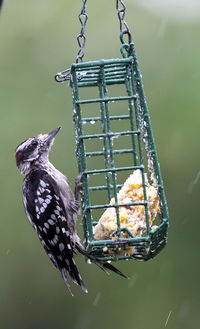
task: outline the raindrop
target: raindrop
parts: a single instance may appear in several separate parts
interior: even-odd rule
[[[112,135],[112,139],[118,139],[120,135],[120,133],[116,133],[113,137]]]
[[[192,193],[194,186],[194,184],[195,186],[200,178],[200,171],[199,171],[196,176],[194,180],[194,181],[191,182],[189,186],[188,191],[190,193]]]
[[[87,71],[82,71],[84,72],[78,72],[77,75],[77,79],[80,80],[85,76],[87,75]]]
[[[165,323],[165,328],[167,326],[169,319],[171,315],[172,311],[170,311],[168,315]]]
[[[93,306],[97,306],[98,303],[101,296],[101,294],[102,293],[98,292],[94,300],[93,305]]]

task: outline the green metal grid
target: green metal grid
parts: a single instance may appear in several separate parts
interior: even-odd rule
[[[76,132],[77,155],[79,171],[82,175],[83,188],[82,199],[82,212],[85,242],[86,250],[102,260],[113,260],[126,259],[134,257],[143,260],[147,260],[154,257],[167,243],[168,211],[160,169],[152,131],[151,124],[134,46],[130,44],[128,57],[124,54],[127,44],[121,46],[121,51],[124,58],[117,59],[93,61],[73,64],[71,68],[71,83],[73,94],[74,112],[73,116]],[[146,226],[146,234],[141,237],[134,237],[129,230],[120,226],[119,211],[119,206],[136,206],[138,205],[145,206]],[[139,168],[142,173],[144,201],[119,205],[117,197],[117,193],[130,173]],[[92,212],[100,209],[102,214],[108,207],[115,207],[117,222],[116,240],[94,240],[93,227],[98,221],[100,217],[94,218]],[[144,173],[147,172],[149,177],[154,177],[159,192],[160,202],[159,227],[154,231],[150,230]],[[104,158],[104,166],[99,169],[88,169],[88,159],[97,157]],[[115,148],[114,138],[125,136],[131,139],[131,147]],[[108,199],[102,204],[98,204],[98,198],[91,202],[91,194],[101,190]],[[123,96],[109,96],[109,86],[114,86],[122,85]],[[112,125],[120,120],[126,121],[128,128],[122,131],[113,132]],[[91,186],[90,181],[93,175],[103,175],[106,184]],[[88,133],[86,126],[91,123],[100,123],[102,130],[98,133]],[[118,251],[128,246],[135,246],[133,256],[121,256]],[[115,155],[125,156],[124,154],[132,155],[131,160],[125,161],[123,165],[116,165]],[[90,106],[95,103],[98,108],[98,115],[94,116],[92,110],[89,118],[85,113],[86,106]],[[82,90],[92,95],[94,90],[98,90],[98,97],[86,99],[79,96]],[[122,113],[113,115],[110,108],[113,102],[120,104]],[[117,183],[119,173],[128,173],[123,182]],[[87,140],[94,141],[92,152],[87,150]],[[102,141],[102,147],[99,151],[95,149],[97,139]],[[123,231],[127,232],[130,237],[125,239],[120,236]],[[124,113],[124,103],[128,105],[128,113]],[[113,196],[116,203],[111,206],[110,201]]]

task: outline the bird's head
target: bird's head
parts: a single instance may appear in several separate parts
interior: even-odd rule
[[[51,147],[53,145],[54,139],[56,135],[61,128],[61,126],[60,126],[49,133],[44,135],[40,134],[34,137],[32,137],[24,141],[16,147],[15,153],[16,163],[20,171],[24,174],[28,174],[34,164],[38,163],[48,161],[48,154]]]

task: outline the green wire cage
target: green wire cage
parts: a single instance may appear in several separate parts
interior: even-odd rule
[[[73,119],[75,123],[77,154],[79,172],[82,176],[83,187],[81,204],[82,212],[82,220],[84,231],[84,239],[86,250],[100,260],[104,261],[134,258],[145,260],[151,259],[160,252],[167,242],[168,222],[168,212],[166,200],[150,119],[134,45],[131,41],[131,36],[124,18],[124,4],[120,1],[123,7],[121,11],[117,6],[121,32],[120,37],[122,44],[120,50],[123,58],[83,62],[72,64],[70,74],[70,83],[72,88],[74,109]],[[140,170],[142,179],[143,199],[139,201],[120,204],[118,197],[118,193],[126,179],[134,170]],[[139,206],[143,207],[145,215],[145,231],[139,236],[134,236],[128,228],[124,227],[120,220],[119,210],[122,206],[132,208]],[[97,224],[99,219],[107,208],[114,208],[116,213],[116,229],[111,238],[100,240],[94,239],[94,228]],[[157,228],[153,230],[150,224],[145,174],[156,187],[159,197],[160,210],[156,217]],[[126,249],[132,247],[132,254],[126,254]],[[128,44],[124,40],[124,36],[128,34]],[[86,15],[84,6],[81,15]],[[86,20],[81,25],[85,27]],[[115,200],[111,205],[111,199]],[[125,29],[121,26],[123,22]]]
[[[79,171],[83,176],[82,210],[85,241],[85,245],[88,251],[92,253],[100,259],[105,260],[114,260],[133,257],[140,258],[146,260],[155,256],[165,245],[167,241],[168,215],[165,195],[152,131],[151,124],[142,84],[141,77],[133,44],[131,44],[130,56],[120,59],[105,60],[73,64],[71,70],[74,106],[74,119],[76,130],[76,134],[77,152]],[[144,195],[144,201],[139,203],[128,203],[126,207],[141,205],[145,207],[146,221],[146,235],[141,237],[135,237],[129,232],[129,238],[122,239],[120,234],[123,229],[120,224],[119,213],[117,210],[121,205],[118,203],[117,192],[123,185],[117,183],[119,173],[124,172],[131,172],[139,168],[142,174]],[[93,228],[99,218],[94,217],[93,212],[98,209],[104,210],[109,207],[116,207],[117,229],[118,240],[103,240],[97,241],[94,239]],[[161,204],[160,223],[158,227],[155,231],[150,231],[144,174],[144,172],[153,171],[156,178]],[[80,98],[80,89],[93,88],[97,88],[98,97],[88,99]],[[89,163],[93,157],[103,158],[105,165],[98,169],[88,169]],[[117,249],[126,247],[129,246],[135,246],[133,256],[117,256]],[[122,96],[109,96],[109,86],[117,86],[122,84],[124,93]],[[91,125],[100,121],[101,132],[95,133],[88,133],[87,128],[87,124]],[[98,197],[91,197],[96,191],[102,191],[107,197],[107,202],[103,204],[98,204]],[[101,174],[100,180],[106,182],[106,185],[96,186],[91,186],[92,182],[91,176]],[[128,128],[116,132],[113,128],[117,122],[126,121],[125,126]],[[120,145],[124,145],[122,149],[115,148],[115,137],[118,141],[121,137],[125,137]],[[117,108],[116,103],[121,104],[121,113],[115,114],[111,107],[113,104]],[[114,159],[117,155],[121,157],[121,163],[124,162],[124,165],[117,166]],[[86,106],[90,107],[90,116],[88,117],[85,110]],[[109,254],[109,248],[116,249],[116,253]],[[123,157],[126,153],[132,155],[123,161]],[[110,206],[110,200],[114,196],[115,204]],[[95,112],[99,112],[98,116],[93,115],[93,108]],[[101,147],[96,143],[96,139],[100,141]],[[94,148],[98,145],[98,151]],[[128,150],[126,144],[130,145]],[[98,106],[92,107],[95,103]],[[95,203],[90,200],[96,200]]]

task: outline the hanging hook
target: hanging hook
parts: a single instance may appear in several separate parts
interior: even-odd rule
[[[67,80],[70,80],[71,78],[71,74],[70,70],[71,71],[70,69],[66,69],[65,71],[59,72],[55,75],[55,79],[56,81],[61,83]]]

